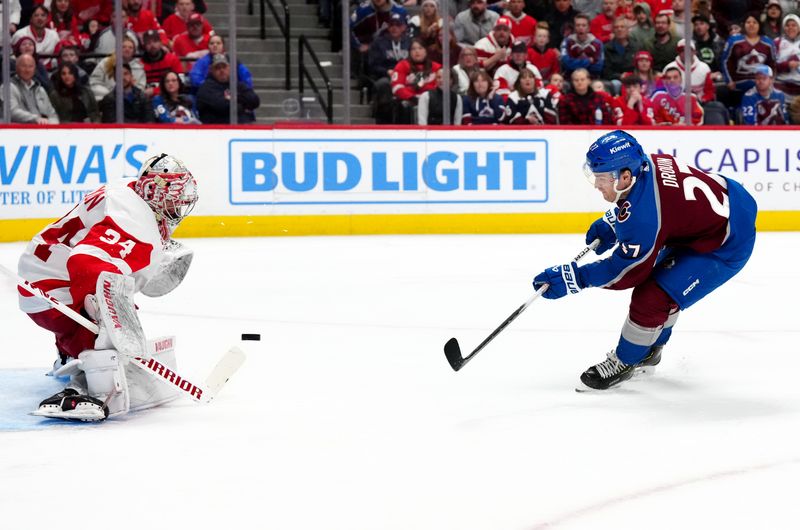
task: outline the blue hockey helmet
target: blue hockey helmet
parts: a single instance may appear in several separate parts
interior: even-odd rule
[[[639,177],[642,168],[646,166],[648,159],[638,141],[630,134],[621,130],[616,130],[605,134],[596,140],[589,148],[584,166],[584,172],[589,181],[594,185],[597,178],[603,176],[618,180],[623,169],[629,169],[634,177]]]

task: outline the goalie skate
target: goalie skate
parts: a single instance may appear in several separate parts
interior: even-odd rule
[[[68,388],[42,401],[37,410],[31,413],[32,415],[60,419],[84,421],[88,422],[101,421],[108,417],[109,411],[106,405],[99,400],[85,395],[81,395],[76,389]]]

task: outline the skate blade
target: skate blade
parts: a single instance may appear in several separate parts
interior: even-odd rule
[[[30,412],[30,415],[41,417],[74,421],[94,422],[104,420],[105,418],[102,412],[98,413],[94,411],[87,410],[75,411],[77,410],[67,411],[57,411],[41,410],[42,409]]]

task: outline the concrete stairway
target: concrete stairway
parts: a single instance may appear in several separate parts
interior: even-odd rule
[[[297,39],[301,34],[306,36],[330,79],[334,92],[333,123],[343,123],[343,90],[341,53],[331,53],[330,30],[318,26],[316,4],[307,4],[305,0],[286,0],[289,6],[292,38],[290,44],[290,72],[291,90],[285,90],[285,66],[284,39],[267,5],[266,7],[266,39],[260,40],[259,11],[259,0],[254,0],[254,15],[247,15],[247,0],[237,0],[237,49],[239,60],[246,65],[253,75],[255,89],[261,100],[261,107],[256,111],[257,123],[264,124],[290,120],[325,121],[325,114],[314,93],[306,82],[304,97],[304,108],[301,114],[298,81],[298,60]],[[227,39],[228,35],[228,3],[223,0],[205,0],[208,7],[207,17],[217,32]],[[369,105],[359,105],[358,90],[351,90],[351,124],[374,124]],[[322,93],[323,98],[327,97],[324,81],[306,52],[305,64]],[[355,81],[351,81],[351,87],[355,88]],[[279,8],[279,16],[284,16]]]

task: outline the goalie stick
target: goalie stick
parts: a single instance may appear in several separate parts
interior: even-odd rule
[[[466,364],[529,306],[547,290],[550,284],[545,284],[540,288],[524,303],[520,306],[498,327],[466,357],[462,357],[461,350],[458,341],[454,337],[447,341],[444,348],[445,355],[450,365],[454,371],[458,371]],[[597,239],[580,251],[572,261],[578,262],[590,252],[599,246],[601,240]]]
[[[153,358],[147,359],[138,356],[130,358],[132,364],[140,368],[152,377],[179,390],[181,394],[199,403],[209,403],[217,394],[223,386],[244,362],[245,356],[242,350],[234,346],[228,350],[218,362],[206,379],[204,385],[198,385],[183,377],[179,373]],[[15,280],[18,287],[35,296],[45,301],[55,309],[95,334],[99,333],[99,326],[61,302],[14,273],[0,264],[0,269],[10,278]]]

